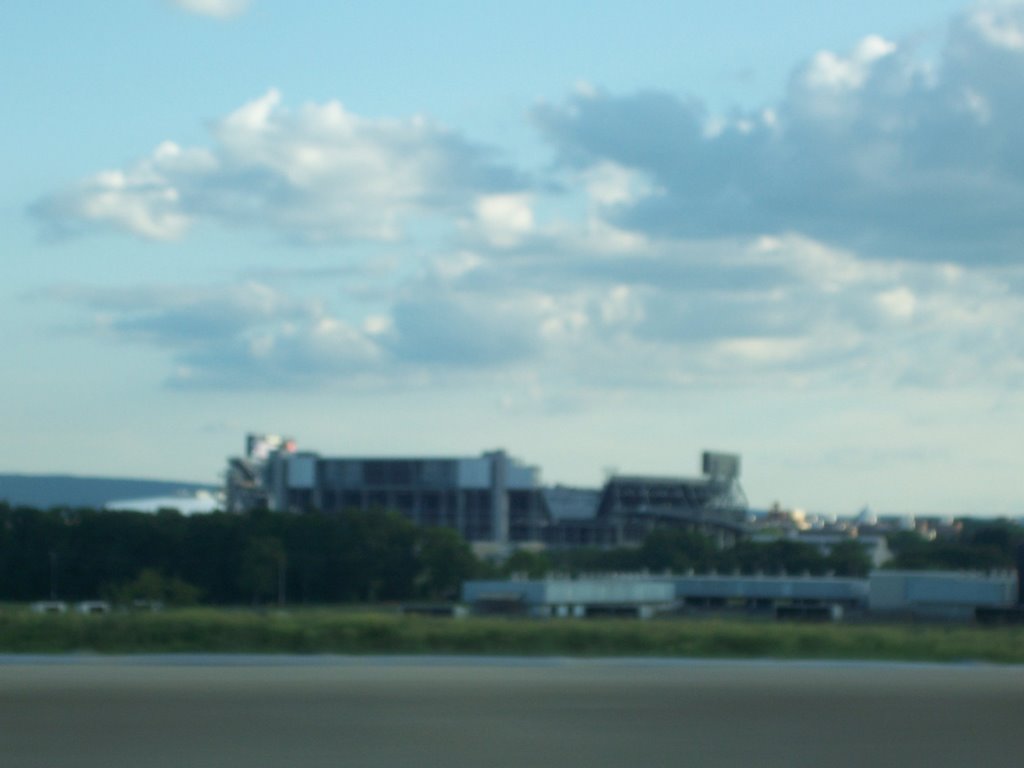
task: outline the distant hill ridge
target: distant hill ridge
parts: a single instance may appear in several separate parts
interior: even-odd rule
[[[44,509],[52,507],[91,507],[98,508],[108,503],[124,500],[163,496],[190,495],[200,490],[217,491],[220,486],[179,481],[51,475],[10,474],[0,473],[0,501],[4,501],[13,506],[30,506]]]

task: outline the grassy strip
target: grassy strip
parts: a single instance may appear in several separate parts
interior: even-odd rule
[[[103,653],[223,652],[227,653],[460,654],[815,659],[866,659],[920,661],[953,661],[969,660],[1024,664],[1024,629],[957,626],[866,625],[813,625],[727,620],[557,620],[541,621],[474,618],[459,620],[323,609],[264,613],[240,610],[192,609],[151,614],[135,614],[38,616],[22,611],[0,610],[0,651],[43,653],[89,651]]]

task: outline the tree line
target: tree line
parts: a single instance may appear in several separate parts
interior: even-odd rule
[[[420,528],[395,512],[350,510],[339,514],[290,514],[261,511],[246,515],[221,513],[187,516],[169,509],[155,514],[77,509],[41,510],[0,504],[0,601],[111,599],[122,602],[134,599],[157,600],[170,604],[327,603],[457,599],[462,582],[471,578],[622,572],[810,574],[865,577],[872,564],[856,540],[841,543],[825,555],[812,545],[790,540],[767,542],[742,541],[724,550],[699,533],[667,528],[653,531],[639,547],[611,549],[518,550],[501,563],[478,559],[465,541],[451,528]],[[891,536],[892,567],[926,569],[990,569],[1014,567],[1015,548],[1024,541],[1024,528],[1005,522],[967,522],[958,541],[929,541],[909,531]]]
[[[838,544],[827,554],[821,553],[817,547],[806,543],[784,539],[768,542],[740,541],[731,547],[719,548],[712,539],[700,533],[680,529],[662,528],[651,532],[638,548],[599,549],[583,548],[533,552],[522,550],[515,552],[504,565],[504,571],[538,577],[552,573],[575,575],[588,573],[629,572],[646,571],[652,573],[731,573],[776,575],[787,574],[832,575],[850,577],[866,576],[871,567],[871,560],[861,545],[852,540]]]
[[[886,564],[887,568],[911,570],[980,570],[985,571],[1013,569],[1016,565],[1018,548],[1024,545],[1024,527],[1004,519],[996,520],[983,520],[965,519],[960,521],[961,529],[956,538],[943,538],[929,540],[912,531],[899,532],[888,537],[888,544],[894,558]]]
[[[337,515],[260,513],[245,515],[218,513],[189,516],[168,509],[155,514],[77,509],[40,510],[0,504],[0,600],[25,601],[44,599],[147,599],[175,603],[243,604],[272,602],[319,603],[449,598],[456,595],[463,580],[475,576],[479,564],[468,545],[451,529],[419,528],[396,513],[348,511]]]

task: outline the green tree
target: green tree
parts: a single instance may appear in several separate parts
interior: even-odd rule
[[[343,598],[369,601],[406,599],[415,595],[415,582],[420,569],[416,554],[417,528],[405,518],[394,512],[350,510],[339,515],[340,530],[336,555],[341,579]]]
[[[202,595],[200,589],[179,579],[166,577],[154,568],[146,568],[141,571],[135,579],[108,591],[108,595],[113,601],[121,603],[131,603],[137,600],[142,600],[176,606],[184,606],[196,604]]]
[[[543,578],[553,570],[552,560],[546,552],[536,552],[517,548],[501,566],[501,575],[510,576],[517,574],[525,574],[528,578],[535,579]]]
[[[839,576],[848,577],[866,577],[872,568],[872,562],[870,557],[863,546],[853,539],[835,544],[825,559],[827,568]]]
[[[738,570],[744,573],[762,572],[769,574],[777,574],[783,572],[790,574],[800,574],[806,572],[817,575],[824,573],[827,569],[825,558],[814,546],[803,542],[781,539],[776,541],[764,542],[742,541],[732,548],[721,553],[718,559],[719,570]]]
[[[643,568],[656,572],[670,570],[676,572],[684,572],[688,570],[703,571],[710,569],[715,562],[717,549],[713,541],[708,537],[700,533],[683,529],[663,528],[652,531],[646,538],[640,548],[639,561]]]
[[[416,591],[419,596],[434,599],[458,599],[462,582],[473,577],[477,571],[477,562],[468,543],[452,528],[431,527],[420,531],[416,548],[420,569],[416,579]]]
[[[265,536],[250,539],[242,554],[238,578],[240,587],[250,596],[254,605],[264,600],[277,596],[278,600],[284,602],[283,581],[287,558],[283,545],[279,539]]]

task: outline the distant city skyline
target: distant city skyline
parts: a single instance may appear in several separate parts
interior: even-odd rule
[[[753,508],[779,503],[825,513],[1024,514],[1024,341],[1024,125],[1024,4],[1017,2],[793,2],[776,7],[748,0],[500,4],[448,0],[356,6],[319,0],[114,0],[104,5],[8,3],[0,12],[10,38],[0,51],[8,109],[0,134],[7,151],[0,195],[5,300],[0,305],[6,355],[0,471],[215,481],[248,432],[288,433],[303,447],[333,455],[473,455],[498,447],[543,469],[543,482],[597,487],[607,471],[694,476],[703,449],[742,454],[744,488]]]

